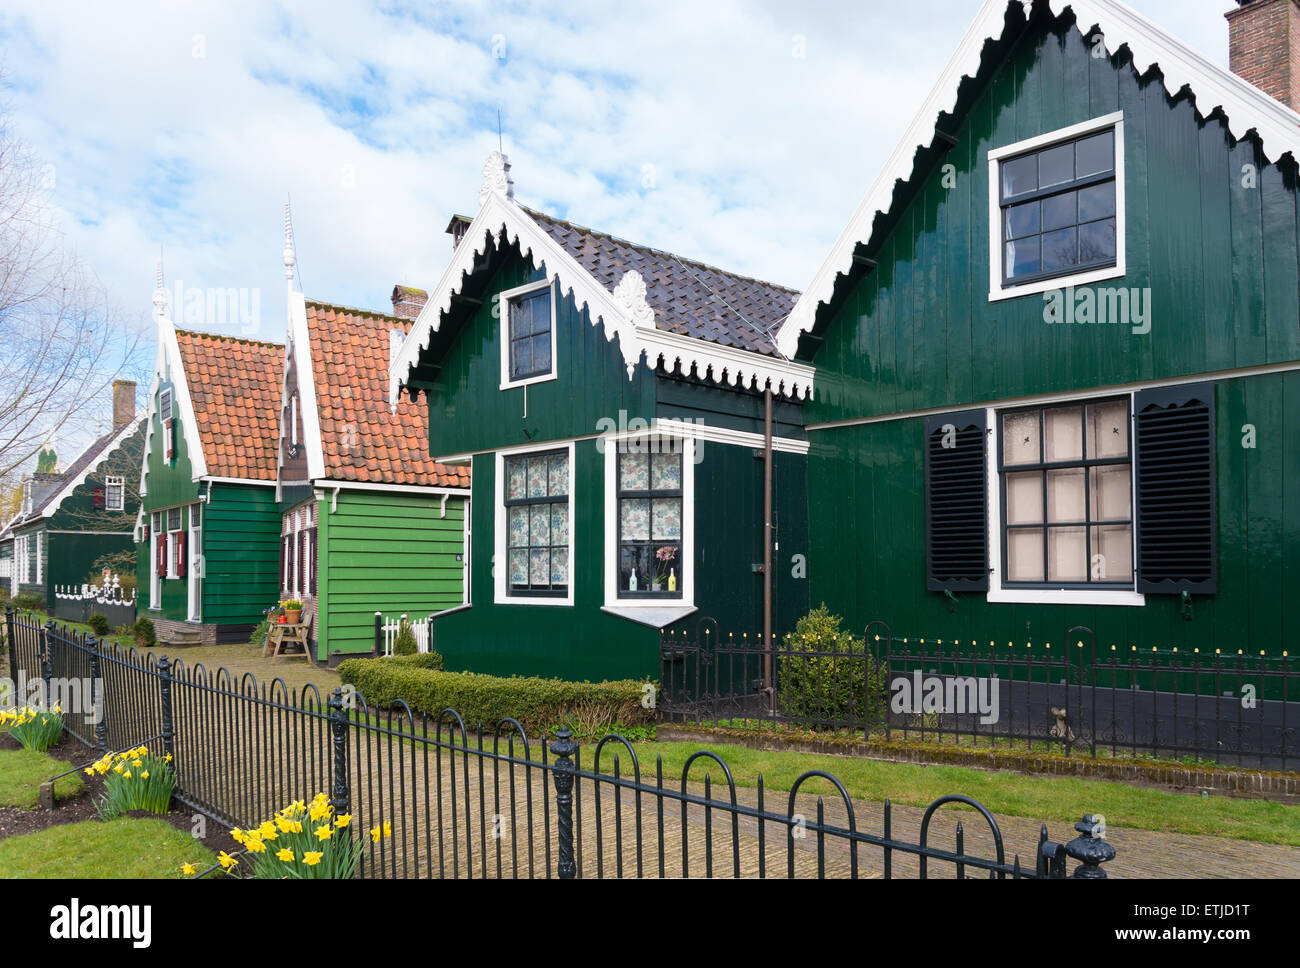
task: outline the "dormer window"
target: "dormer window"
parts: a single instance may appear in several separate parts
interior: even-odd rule
[[[1124,274],[1123,114],[1115,114],[990,152],[990,298],[994,300],[1087,284]]]
[[[553,288],[549,282],[542,281],[500,293],[499,309],[501,320],[502,361],[501,390],[555,379],[555,302]]]

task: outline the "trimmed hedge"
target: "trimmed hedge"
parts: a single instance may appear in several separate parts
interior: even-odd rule
[[[509,717],[518,720],[530,737],[552,732],[566,724],[582,739],[620,728],[652,724],[654,712],[641,707],[645,683],[631,680],[593,683],[516,676],[502,677],[466,672],[447,672],[431,666],[434,656],[440,664],[442,656],[432,653],[425,655],[344,660],[337,668],[343,682],[356,688],[371,708],[391,706],[399,697],[414,711],[436,716],[447,708],[458,711],[467,728],[492,732],[500,721]]]
[[[397,664],[411,666],[418,668],[436,670],[440,671],[444,669],[444,660],[442,654],[432,651],[422,654],[407,654],[390,657],[387,660]]]

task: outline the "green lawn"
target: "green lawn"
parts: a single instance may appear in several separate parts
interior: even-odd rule
[[[180,878],[182,864],[189,862],[202,869],[215,862],[215,856],[200,843],[162,819],[122,818],[106,822],[92,820],[52,827],[35,833],[0,840],[0,878]]]
[[[21,749],[17,750],[0,750],[0,806],[30,809],[39,806],[39,785],[51,777],[71,769],[73,764],[58,760],[45,753]],[[56,800],[74,796],[82,790],[83,784],[80,774],[73,774],[57,781],[55,785]]]
[[[765,751],[727,745],[655,742],[635,744],[643,781],[655,782],[655,756],[663,757],[665,786],[679,787],[684,760],[699,748],[714,751],[726,762],[738,786],[754,787],[761,773],[766,791],[789,791],[797,777],[808,770],[823,770],[836,776],[854,798],[924,807],[942,795],[963,794],[979,801],[994,814],[1035,818],[1070,826],[1087,813],[1104,813],[1109,827],[1210,835],[1300,847],[1300,807],[1269,801],[1218,796],[1204,797],[1133,786],[1123,783],[1052,776],[1034,776],[945,765],[901,763],[789,751]],[[725,778],[715,762],[703,758],[692,765],[691,780],[702,781],[706,771],[711,775],[716,796],[725,796]],[[828,781],[809,780],[800,791],[839,796]],[[602,772],[612,774],[614,745],[608,744],[602,754]],[[583,750],[583,767],[591,769],[591,747]],[[619,769],[624,777],[630,775],[625,755]],[[773,809],[784,810],[784,803],[770,801]]]

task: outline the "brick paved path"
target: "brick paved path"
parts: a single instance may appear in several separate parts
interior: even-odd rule
[[[508,764],[486,761],[481,774],[477,755],[445,757],[440,771],[432,754],[426,772],[422,757],[376,758],[368,770],[390,794],[352,805],[368,826],[378,817],[392,821],[397,834],[384,845],[383,858],[372,857],[372,875],[429,876],[441,876],[546,876],[555,866],[555,793],[551,771]],[[787,791],[767,791],[763,808],[780,820],[737,817],[727,810],[688,803],[684,819],[680,801],[613,787],[582,779],[575,795],[575,830],[582,877],[619,876],[630,877],[638,876],[638,828],[641,876],[734,877],[786,877],[791,865]],[[1112,877],[1228,878],[1300,877],[1300,849],[1224,838],[1133,830],[1111,825],[1107,835],[1119,855],[1106,869]],[[961,823],[965,856],[996,859],[995,840],[986,822],[976,812],[954,805],[941,809],[931,821],[928,843],[956,854],[957,823]],[[842,838],[807,831],[793,842],[793,870],[797,877],[849,877],[855,848]],[[1042,820],[998,816],[1006,864],[1016,858],[1032,872]],[[816,825],[819,792],[825,825],[848,828],[847,808],[828,781],[798,796],[791,812]],[[890,835],[895,842],[919,843],[923,808],[893,805]],[[856,830],[883,837],[884,804],[855,799],[853,809]],[[856,845],[858,877],[885,877],[886,849],[870,844]],[[918,875],[919,858],[897,847],[889,852],[890,876],[908,878]],[[951,878],[957,874],[953,863],[931,859],[926,868],[929,877]],[[1069,823],[1049,821],[1048,837],[1062,843],[1077,835]],[[757,789],[740,787],[735,794],[740,807],[757,807]],[[709,792],[717,802],[730,802],[727,787],[714,783]],[[704,783],[691,783],[689,794],[705,796]],[[967,866],[967,877],[988,877],[987,872]],[[681,785],[665,781],[665,790],[678,791]]]

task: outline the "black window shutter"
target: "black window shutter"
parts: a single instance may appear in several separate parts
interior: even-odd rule
[[[311,561],[310,574],[310,587],[309,592],[313,597],[317,596],[319,563],[321,558],[317,540],[317,528],[313,527],[309,530],[310,540],[310,550],[309,557]]]
[[[986,460],[987,449],[986,414],[982,409],[927,417],[925,424],[927,588],[932,591],[988,591],[987,483]]]
[[[1213,383],[1139,391],[1135,395],[1135,438],[1134,443],[1136,512],[1136,589],[1145,594],[1214,594],[1217,590],[1216,515],[1216,470]]]

